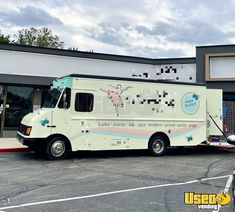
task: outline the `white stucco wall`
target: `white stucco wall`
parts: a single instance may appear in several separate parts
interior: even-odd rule
[[[35,53],[21,52],[5,50],[0,50],[0,73],[10,74],[25,75],[36,76],[59,77],[70,74],[83,74],[96,75],[137,78],[145,78],[146,80],[146,75],[148,75],[148,79],[169,79],[186,82],[196,82],[196,64],[174,64],[154,65],[135,63],[128,62],[110,61],[106,60],[82,58],[63,56],[52,55]]]

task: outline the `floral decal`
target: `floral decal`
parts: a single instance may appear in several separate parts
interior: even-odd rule
[[[41,122],[40,122],[42,126],[47,126],[45,125],[49,124],[49,121],[46,117],[43,121],[42,119]]]
[[[193,141],[193,139],[192,135],[187,137],[187,141],[189,142]]]

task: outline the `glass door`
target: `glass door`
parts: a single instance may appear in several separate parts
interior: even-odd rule
[[[7,86],[7,93],[6,108],[5,112],[4,131],[5,133],[5,131],[13,135],[18,128],[20,124],[23,117],[27,114],[33,111],[33,87],[13,86]],[[15,131],[11,133],[9,131]]]
[[[0,137],[3,137],[3,130],[5,118],[5,114],[6,98],[6,90],[5,86],[1,85],[0,86]]]

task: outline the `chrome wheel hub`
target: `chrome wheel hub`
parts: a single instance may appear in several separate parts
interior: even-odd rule
[[[63,141],[56,141],[56,143],[55,141],[51,147],[51,152],[54,157],[59,157],[64,154],[65,150],[65,145]]]
[[[161,153],[163,151],[164,147],[163,141],[159,139],[157,141],[156,139],[153,143],[153,148],[154,152],[159,153]]]

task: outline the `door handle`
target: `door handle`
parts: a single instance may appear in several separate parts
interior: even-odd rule
[[[47,125],[47,127],[55,128],[57,126],[55,125]]]

